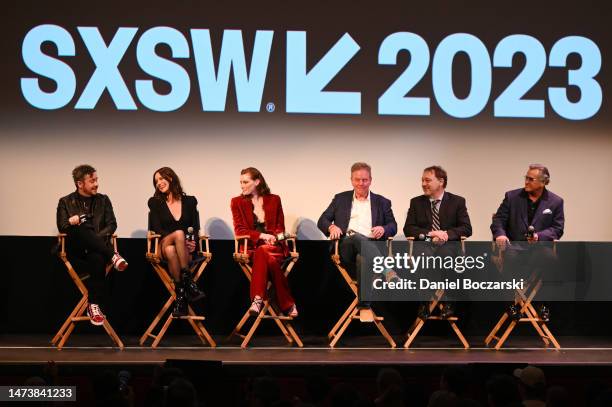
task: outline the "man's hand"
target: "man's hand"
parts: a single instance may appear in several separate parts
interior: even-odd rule
[[[510,242],[507,236],[503,235],[499,236],[495,239],[495,240],[497,247],[501,249],[505,249],[507,245],[510,245]]]
[[[185,244],[186,244],[187,249],[189,253],[193,253],[195,251],[196,247],[196,242],[192,240],[186,240]]]
[[[334,224],[333,224],[328,228],[330,235],[330,240],[335,240],[340,238],[340,237],[343,233],[341,229],[337,226]]]
[[[376,226],[371,229],[372,236],[376,239],[377,239],[381,238],[384,235],[385,231],[383,227],[381,226]]]
[[[530,243],[534,243],[538,241],[539,239],[538,234],[536,233],[534,233],[532,237],[531,237],[526,240]]]
[[[261,232],[259,239],[264,241],[267,244],[271,244],[269,245],[275,244],[276,240],[276,237],[270,234],[262,233]]]
[[[79,225],[80,223],[80,219],[79,215],[72,215],[68,220],[71,226],[72,225]]]
[[[433,240],[437,238],[439,242],[440,241],[444,243],[444,242],[448,241],[448,235],[446,231],[439,230],[435,231],[432,231],[427,234],[433,239],[431,240]]]

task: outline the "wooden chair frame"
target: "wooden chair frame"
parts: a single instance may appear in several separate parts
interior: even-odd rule
[[[522,322],[530,322],[534,328],[546,347],[548,347],[552,344],[556,350],[561,350],[560,345],[546,324],[532,304],[533,299],[542,286],[542,279],[540,275],[532,275],[526,280],[525,288],[516,290],[515,299],[515,303],[520,306],[520,313],[527,316],[516,320],[510,318],[508,311],[504,312],[496,324],[485,339],[485,345],[490,346],[495,339],[496,343],[494,349],[499,350],[503,345],[515,327]],[[497,248],[495,241],[492,244],[492,251],[498,253],[494,261],[501,273],[503,271],[504,257],[505,250]],[[509,322],[501,336],[496,336],[508,320]],[[556,241],[553,241],[553,252],[556,256]]]
[[[68,272],[72,280],[81,294],[81,298],[51,341],[52,345],[57,347],[58,351],[62,349],[75,327],[75,322],[90,321],[90,319],[86,314],[88,302],[88,291],[82,280],[86,279],[90,275],[79,276],[68,259],[65,247],[65,243],[67,235],[64,232],[57,235],[59,249],[58,256],[62,261]],[[124,350],[124,344],[118,336],[107,319],[105,317],[103,328],[114,343],[120,350]],[[117,249],[117,235],[112,235],[111,239],[115,252]],[[106,275],[111,270],[112,265],[108,264],[106,268]]]
[[[335,240],[334,245],[334,253],[331,257],[334,264],[349,287],[354,295],[354,299],[333,327],[328,334],[328,340],[330,340],[330,348],[334,348],[346,330],[353,320],[359,320],[359,307],[358,309],[359,297],[359,289],[357,280],[352,278],[346,269],[341,263],[339,252],[339,240]],[[377,315],[371,310],[374,316],[373,321],[367,321],[376,325],[382,335],[387,341],[391,348],[396,348],[395,342],[384,326],[382,322],[384,318]],[[388,238],[387,242],[389,254],[391,254],[391,246],[392,238]],[[360,320],[360,322],[366,322]]]
[[[447,320],[454,332],[465,349],[469,349],[470,348],[469,344],[462,333],[457,324],[459,317],[455,316],[443,318],[439,315],[434,315],[434,311],[442,312],[444,305],[442,300],[445,290],[443,289],[437,289],[434,293],[427,304],[429,316],[425,319],[417,317],[409,329],[406,340],[403,346],[408,349],[425,324],[429,320]],[[413,237],[408,237],[409,247],[409,256],[412,256],[413,251],[414,239]],[[462,254],[465,254],[465,243],[466,237],[462,236],[460,241]]]
[[[297,344],[298,347],[302,348],[303,344],[299,336],[296,332],[291,323],[294,318],[283,315],[277,304],[268,296],[263,301],[263,307],[255,319],[249,330],[246,334],[242,334],[241,330],[251,316],[248,309],[227,339],[229,340],[235,335],[243,338],[241,345],[242,350],[246,348],[263,319],[273,319],[290,345]],[[235,249],[233,257],[240,267],[247,279],[251,282],[252,278],[252,271],[251,260],[247,249],[248,247],[249,235],[240,235],[235,237]],[[286,238],[290,248],[290,258],[289,263],[283,272],[286,278],[299,258],[295,237]],[[239,251],[239,246],[241,239],[243,242],[243,250]],[[268,281],[266,290],[270,290],[272,283]]]
[[[153,339],[151,347],[156,349],[173,320],[178,319],[187,320],[204,345],[209,344],[213,349],[217,345],[203,324],[204,316],[197,315],[189,304],[188,307],[188,315],[183,317],[174,317],[170,309],[176,299],[176,295],[174,283],[169,273],[162,264],[162,260],[160,252],[160,241],[161,236],[152,231],[148,231],[147,236],[147,249],[146,258],[150,263],[156,273],[168,291],[170,295],[169,297],[138,342],[142,347],[150,337]],[[198,242],[198,255],[205,258],[191,267],[192,278],[195,283],[199,280],[212,257],[209,247],[209,236],[200,235]],[[168,311],[169,313],[161,329],[155,335],[153,332]]]

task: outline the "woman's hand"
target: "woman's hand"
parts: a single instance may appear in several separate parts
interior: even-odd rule
[[[186,244],[187,249],[189,253],[193,253],[195,251],[196,247],[196,242],[192,240],[186,240],[185,244]]]
[[[270,234],[262,233],[261,233],[259,237],[259,239],[264,241],[266,244],[270,244],[271,245],[276,243],[276,237]]]

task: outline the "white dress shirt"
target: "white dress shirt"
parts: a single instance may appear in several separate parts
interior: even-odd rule
[[[368,237],[373,237],[371,229],[372,229],[372,217],[370,195],[369,191],[365,200],[358,200],[354,192],[348,230],[352,230]]]

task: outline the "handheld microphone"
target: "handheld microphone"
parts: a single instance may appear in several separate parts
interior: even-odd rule
[[[418,235],[418,239],[416,239],[420,241],[431,242],[432,240],[432,238],[431,237],[421,233],[421,234]]]
[[[195,241],[194,227],[190,226],[187,229],[187,233],[185,237],[188,240]]]
[[[275,234],[276,241],[279,242],[280,242],[289,238],[291,238],[294,236],[289,233],[285,232],[282,232]]]
[[[87,222],[88,221],[92,218],[92,216],[88,214],[82,214],[80,215],[79,216],[79,225],[80,225]]]
[[[528,228],[526,233],[525,234],[525,238],[529,240],[533,239],[535,234],[535,229],[533,225],[530,225]]]

